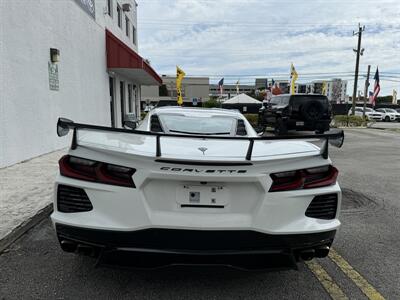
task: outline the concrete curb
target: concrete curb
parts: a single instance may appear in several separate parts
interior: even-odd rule
[[[22,236],[28,231],[35,226],[44,219],[50,215],[53,211],[53,203],[50,203],[42,209],[37,212],[34,216],[25,221],[0,240],[0,254],[4,252],[7,248]]]

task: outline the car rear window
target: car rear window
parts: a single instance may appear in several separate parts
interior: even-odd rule
[[[272,97],[271,102],[272,104],[279,105],[285,105],[289,104],[289,101],[290,97],[288,96],[275,96],[277,97]]]
[[[181,115],[165,114],[161,114],[159,118],[164,128],[171,132],[193,134],[230,134],[236,123],[236,119],[229,117],[221,117],[215,116],[211,117],[189,116]]]

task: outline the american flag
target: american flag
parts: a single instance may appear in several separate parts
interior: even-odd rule
[[[374,77],[375,81],[373,94],[372,101],[372,105],[375,106],[380,90],[379,75],[379,71],[377,67],[376,72]]]
[[[369,103],[372,104],[373,102],[373,97],[374,93],[371,91],[369,91]]]
[[[220,92],[220,96],[222,96],[223,92],[223,90],[224,78],[223,78],[219,81],[218,86]]]

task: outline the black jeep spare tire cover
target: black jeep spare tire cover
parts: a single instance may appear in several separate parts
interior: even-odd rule
[[[318,101],[311,101],[307,102],[303,105],[301,110],[303,117],[307,120],[311,121],[315,121],[321,118],[323,114],[323,104]]]

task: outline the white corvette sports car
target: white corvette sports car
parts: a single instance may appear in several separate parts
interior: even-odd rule
[[[122,129],[75,123],[67,119],[60,118],[57,125],[57,134],[63,136],[73,129],[72,143],[68,154],[59,160],[60,171],[55,182],[54,211],[51,216],[62,250],[97,256],[101,262],[139,267],[157,267],[174,264],[217,264],[249,269],[280,268],[296,268],[296,261],[327,256],[340,222],[338,218],[341,200],[341,190],[336,180],[338,173],[328,156],[328,142],[340,147],[344,138],[343,131],[318,135],[304,135],[259,137],[241,113],[232,110],[171,107],[164,107],[151,110],[137,129]],[[321,148],[311,142],[323,140]]]

